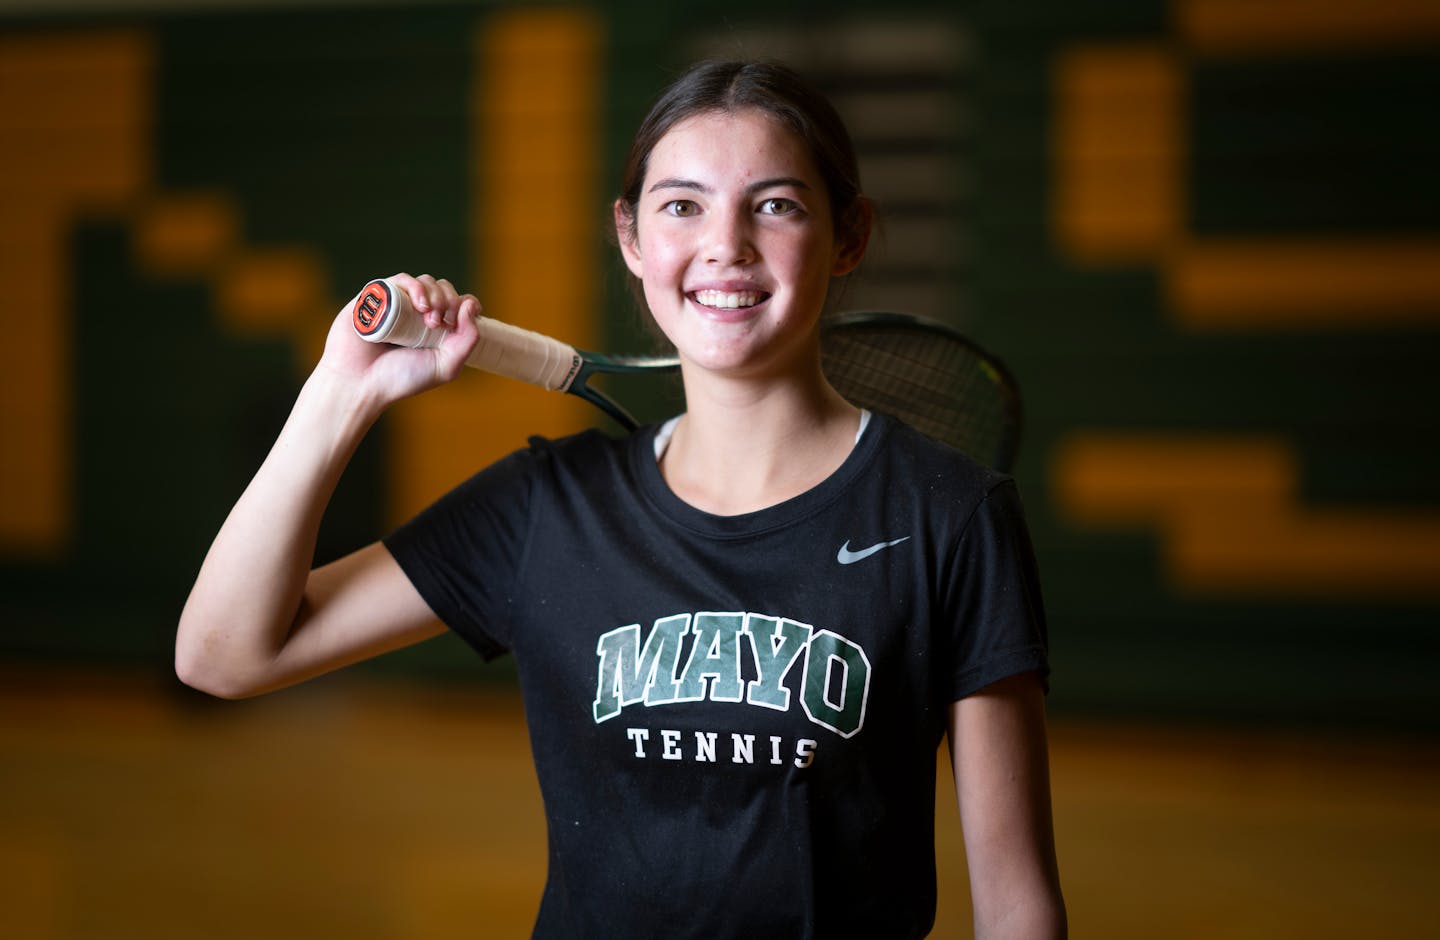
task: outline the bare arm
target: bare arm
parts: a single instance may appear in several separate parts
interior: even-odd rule
[[[976,939],[1066,937],[1066,913],[1060,887],[1053,833],[1043,695],[1040,679],[1033,673],[1007,678],[951,705],[949,731],[952,760],[970,877]]]
[[[213,541],[180,618],[176,642],[176,671],[185,683],[222,697],[241,697],[268,691],[435,635],[444,629],[384,548],[378,542],[326,567],[310,571],[321,518],[345,467],[374,420],[394,401],[450,380],[458,374],[476,338],[474,319],[480,307],[471,295],[459,296],[447,282],[399,275],[396,279],[431,323],[454,329],[437,350],[413,350],[367,344],[353,335],[347,304],[332,326],[323,357],[301,391],[279,438]]]

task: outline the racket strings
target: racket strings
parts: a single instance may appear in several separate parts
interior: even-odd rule
[[[851,403],[898,417],[918,430],[988,464],[1005,469],[1013,450],[1019,422],[1018,401],[1004,373],[980,350],[958,337],[929,331],[877,328],[839,331],[827,338],[822,361],[828,379]]]

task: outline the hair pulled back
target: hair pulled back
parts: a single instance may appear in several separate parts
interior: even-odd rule
[[[750,109],[763,112],[793,132],[806,145],[826,186],[837,241],[847,241],[862,234],[867,219],[853,144],[844,123],[829,101],[791,69],[775,63],[728,61],[697,63],[663,91],[638,129],[623,167],[621,192],[618,201],[628,221],[628,231],[621,236],[634,239],[638,207],[650,156],[658,142],[675,126],[688,118],[707,113],[730,113]]]

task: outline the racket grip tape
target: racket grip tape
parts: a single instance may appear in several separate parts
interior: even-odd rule
[[[574,348],[548,336],[481,316],[476,324],[480,337],[465,365],[556,391],[569,390],[579,372],[583,360]],[[433,348],[439,345],[450,331],[428,328],[407,294],[389,279],[375,279],[366,284],[357,298],[351,315],[355,331],[363,340],[416,348]]]

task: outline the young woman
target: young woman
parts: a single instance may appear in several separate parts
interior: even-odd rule
[[[486,657],[510,651],[516,660],[549,827],[549,874],[534,935],[546,937],[921,937],[932,927],[936,901],[933,818],[936,747],[948,732],[979,937],[1055,937],[1066,929],[1052,840],[1043,705],[1047,637],[1033,560],[1014,483],[880,414],[861,413],[829,387],[820,371],[818,326],[830,282],[860,263],[871,226],[847,133],[830,105],[782,67],[728,63],[697,66],[664,93],[638,132],[614,214],[622,254],[654,318],[681,357],[686,413],[617,441],[595,431],[531,446],[485,469],[384,541],[310,571],[320,515],[357,441],[391,402],[453,379],[474,342],[479,303],[441,279],[396,276],[427,321],[451,333],[435,351],[371,346],[353,336],[345,308],[277,443],[217,536],[180,620],[176,671],[189,684],[224,697],[260,694],[453,628]]]

